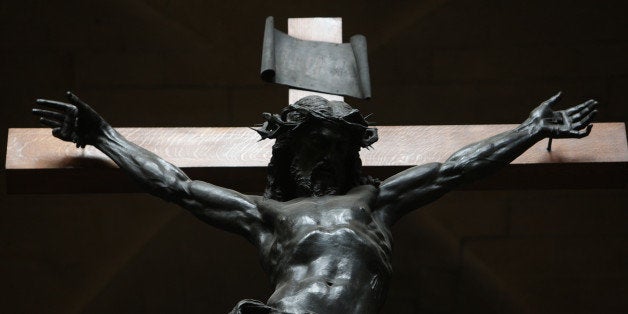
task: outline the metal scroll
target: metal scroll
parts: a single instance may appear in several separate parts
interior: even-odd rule
[[[272,16],[266,19],[262,53],[261,76],[264,81],[290,86],[297,88],[332,94],[348,96],[365,99],[371,97],[371,92],[366,39],[363,35],[352,36],[349,43],[338,44],[296,39],[274,28],[274,20]]]

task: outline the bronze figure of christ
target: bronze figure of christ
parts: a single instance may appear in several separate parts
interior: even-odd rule
[[[308,96],[287,107],[279,114],[263,114],[266,121],[257,131],[262,137],[276,140],[268,168],[267,187],[263,196],[250,195],[188,178],[180,169],[148,151],[126,140],[87,104],[68,92],[68,103],[39,99],[36,104],[46,109],[32,109],[43,124],[51,128],[55,137],[76,143],[77,147],[93,145],[107,155],[149,193],[178,204],[208,224],[243,236],[258,249],[264,270],[269,274],[274,291],[267,301],[243,300],[230,313],[377,313],[383,304],[391,275],[391,227],[405,214],[433,201],[460,185],[485,176],[508,164],[534,144],[544,138],[582,138],[590,133],[592,120],[596,113],[597,101],[591,100],[562,111],[553,111],[552,106],[560,100],[560,93],[552,97],[533,110],[528,119],[516,128],[462,148],[443,163],[431,163],[410,168],[380,182],[361,173],[360,148],[371,146],[377,139],[377,130],[371,127],[361,114],[344,102],[332,101],[316,96]]]

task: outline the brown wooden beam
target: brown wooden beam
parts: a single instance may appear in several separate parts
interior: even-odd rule
[[[552,152],[546,151],[547,140],[540,142],[496,175],[464,189],[536,189],[565,188],[625,188],[628,168],[628,147],[624,123],[596,123],[590,136],[584,139],[554,140]],[[247,192],[262,192],[265,182],[265,168],[270,158],[272,141],[258,141],[259,135],[247,128],[234,127],[230,128],[118,128],[124,136],[183,169],[190,177]],[[94,148],[77,149],[70,143],[63,142],[51,136],[49,128],[9,129],[6,161],[7,193],[89,193],[134,192],[139,190],[106,156]],[[461,147],[515,127],[515,125],[448,125],[442,126],[379,126],[380,140],[372,150],[362,150],[361,155],[366,172],[383,179],[403,169],[428,162],[442,162]]]

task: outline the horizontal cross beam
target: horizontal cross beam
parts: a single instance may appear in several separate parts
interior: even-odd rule
[[[573,139],[555,140],[551,152],[546,151],[547,141],[538,143],[496,175],[462,189],[539,189],[562,188],[626,188],[628,157],[625,125],[621,123],[596,123],[590,136],[579,140]],[[259,136],[248,128],[229,127],[225,128],[117,128],[119,132],[132,141],[180,167],[192,178],[247,192],[262,192],[265,184],[266,167],[271,155],[272,141],[258,141]],[[78,149],[72,144],[55,139],[46,128],[15,128],[9,130],[6,161],[7,193],[114,193],[139,191],[137,186],[128,178],[103,154],[93,147]],[[382,179],[409,167],[430,162],[443,162],[454,152],[466,145],[516,127],[516,125],[446,125],[442,126],[379,126],[380,141],[374,144],[374,149],[361,151],[365,172]]]

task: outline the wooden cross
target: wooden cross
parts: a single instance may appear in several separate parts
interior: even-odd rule
[[[469,189],[536,189],[559,188],[625,188],[628,160],[628,147],[624,123],[596,123],[590,136],[580,140],[570,139],[554,141],[552,152],[546,151],[546,143],[538,143],[496,175],[466,188]],[[259,135],[247,128],[233,127],[229,128],[123,128],[117,129],[128,139],[182,168],[190,177],[246,192],[261,192],[265,183],[266,167],[271,155],[272,142],[268,141],[258,142]],[[78,149],[71,143],[62,142],[52,136],[48,128],[9,129],[6,161],[7,193],[56,193],[133,192],[139,190],[106,156],[94,148]],[[451,125],[447,126],[379,126],[380,141],[374,145],[375,149],[360,152],[366,172],[382,179],[413,165],[444,160],[461,147],[515,127],[515,125]],[[288,19],[288,35],[302,39],[342,43],[342,22],[340,18],[315,18],[311,19]],[[289,93],[289,103],[314,93],[291,89]],[[322,95],[328,99],[343,100],[340,96]]]

